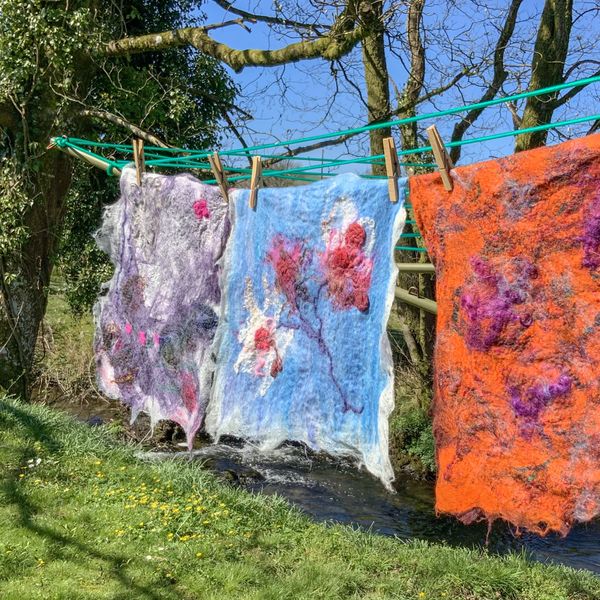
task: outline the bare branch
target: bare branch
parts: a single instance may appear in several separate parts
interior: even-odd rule
[[[596,120],[592,125],[588,131],[587,131],[586,135],[591,135],[591,134],[596,132],[596,131],[600,130],[600,120]]]
[[[577,69],[582,66],[586,64],[593,64],[600,67],[600,61],[592,59],[581,60],[576,62],[564,73],[563,78],[566,82],[571,74]]]
[[[571,88],[570,90],[561,97],[554,101],[554,106],[555,109],[563,105],[569,101],[575,96],[589,85],[582,85]],[[600,75],[600,69],[591,75],[594,77]]]
[[[237,24],[247,31],[247,32],[251,32],[250,28],[244,24],[244,19],[240,18],[241,19],[233,19],[228,21],[224,21],[220,23],[216,23],[202,26],[203,31],[208,31],[222,28]]]
[[[248,145],[245,140],[241,133],[238,129],[228,113],[227,110],[223,110],[222,113],[224,119],[227,123],[229,127],[239,141],[243,148],[248,148]],[[249,163],[250,167],[252,167],[252,158],[251,154],[246,154],[247,159]]]
[[[497,41],[494,53],[493,72],[492,80],[482,96],[480,97],[479,102],[485,102],[491,100],[497,95],[508,75],[504,65],[504,55],[507,47],[513,34],[517,20],[518,12],[523,0],[512,0],[502,29]],[[451,139],[453,142],[461,140],[466,132],[482,113],[485,108],[477,108],[469,111],[454,127]],[[455,164],[460,159],[461,151],[461,146],[454,146],[451,150],[451,158]]]
[[[320,149],[341,144],[358,134],[357,132],[352,134],[348,134],[325,140],[321,140],[312,144],[304,146],[300,146],[293,149],[289,148],[287,150],[280,158],[270,160],[263,163],[267,166],[273,165],[282,160],[286,157],[290,157]]]
[[[127,129],[133,133],[133,135],[155,146],[166,148],[173,147],[155,136],[130,123],[121,117],[112,113],[103,110],[85,109],[80,112],[81,116],[95,118],[103,121],[107,121]]]
[[[416,101],[417,105],[429,100],[434,97],[443,93],[457,84],[462,78],[468,74],[466,67],[460,72],[453,77],[450,81],[445,84],[434,89],[419,97]]]
[[[251,22],[264,22],[273,25],[279,25],[296,29],[305,29],[317,33],[326,29],[327,29],[327,26],[316,24],[309,24],[300,22],[293,20],[265,15],[260,15],[248,12],[234,7],[232,3],[227,0],[214,0],[221,8],[230,13],[238,15]]]

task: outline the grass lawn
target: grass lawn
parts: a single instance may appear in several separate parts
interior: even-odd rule
[[[280,498],[257,496],[225,486],[194,463],[173,462],[145,463],[135,460],[132,448],[119,443],[107,428],[89,428],[56,411],[5,399],[0,401],[0,596],[1,600],[102,598],[119,599],[205,598],[306,599],[392,598],[411,599],[577,599],[600,598],[600,580],[590,573],[529,563],[520,556],[497,558],[478,552],[416,542],[406,543],[345,528],[313,523]]]

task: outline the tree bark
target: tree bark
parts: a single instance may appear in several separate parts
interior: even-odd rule
[[[562,83],[565,63],[568,52],[573,17],[572,12],[572,0],[546,0],[542,14],[534,48],[529,89],[534,90],[557,84]],[[557,106],[557,98],[556,94],[528,98],[519,129],[523,129],[542,124],[549,123]],[[548,132],[544,130],[523,134],[516,137],[515,151],[519,151],[534,148],[545,144]]]
[[[2,293],[0,299],[0,388],[27,398],[29,390],[30,377],[39,328],[46,309],[48,287],[61,224],[64,216],[64,202],[71,180],[71,167],[69,159],[60,152],[49,152],[42,159],[39,172],[32,180],[30,193],[36,200],[25,216],[24,223],[29,233],[27,240],[18,250],[8,255],[0,256],[0,272]],[[11,277],[5,277],[9,272]]]
[[[367,33],[361,42],[365,82],[367,92],[368,122],[371,123],[388,119],[391,112],[389,86],[389,78],[386,60],[383,15],[383,0],[377,0],[369,5],[369,10],[361,15],[363,28]],[[391,136],[391,128],[383,128],[370,131],[370,147],[371,155],[383,155],[383,139]],[[385,174],[385,165],[373,164],[371,172],[375,175]]]

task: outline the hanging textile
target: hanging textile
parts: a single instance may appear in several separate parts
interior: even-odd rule
[[[145,173],[142,187],[137,187],[135,170],[127,167],[121,175],[121,199],[106,211],[102,227],[97,236],[98,243],[110,256],[116,270],[94,309],[96,324],[95,350],[100,388],[110,397],[121,400],[131,408],[132,422],[142,410],[149,414],[153,425],[159,420],[168,419],[179,423],[185,430],[190,448],[195,434],[201,424],[209,394],[211,372],[209,350],[216,330],[220,308],[217,261],[221,257],[229,229],[226,204],[215,188],[203,184],[187,174],[170,177]]]
[[[600,134],[516,155],[453,170],[454,190],[446,193],[436,173],[410,179],[410,194],[418,224],[436,268],[437,342],[435,353],[434,425],[438,467],[436,505],[438,512],[456,514],[463,522],[501,518],[542,535],[553,530],[565,535],[575,521],[588,521],[600,512]]]
[[[232,204],[232,233],[224,258],[221,287],[223,291],[222,314],[215,343],[217,350],[215,382],[206,420],[206,430],[217,438],[225,433],[254,441],[264,449],[273,449],[286,440],[305,442],[312,450],[355,458],[388,486],[394,477],[388,456],[388,417],[393,407],[393,367],[386,325],[394,294],[396,270],[392,249],[405,220],[404,202],[390,203],[386,181],[368,181],[349,174],[301,187],[260,190],[256,212],[248,207],[248,191],[238,191]],[[402,198],[407,182],[400,180]]]

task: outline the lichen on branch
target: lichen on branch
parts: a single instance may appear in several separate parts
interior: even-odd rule
[[[204,53],[230,66],[234,71],[239,72],[244,68],[250,66],[272,67],[308,59],[321,58],[331,61],[346,55],[366,35],[363,28],[351,15],[355,9],[351,4],[341,13],[327,34],[314,38],[295,42],[274,50],[252,49],[238,50],[216,41],[207,33],[208,27],[191,27],[113,40],[105,46],[103,53],[109,56],[161,51],[182,46],[192,46]]]

